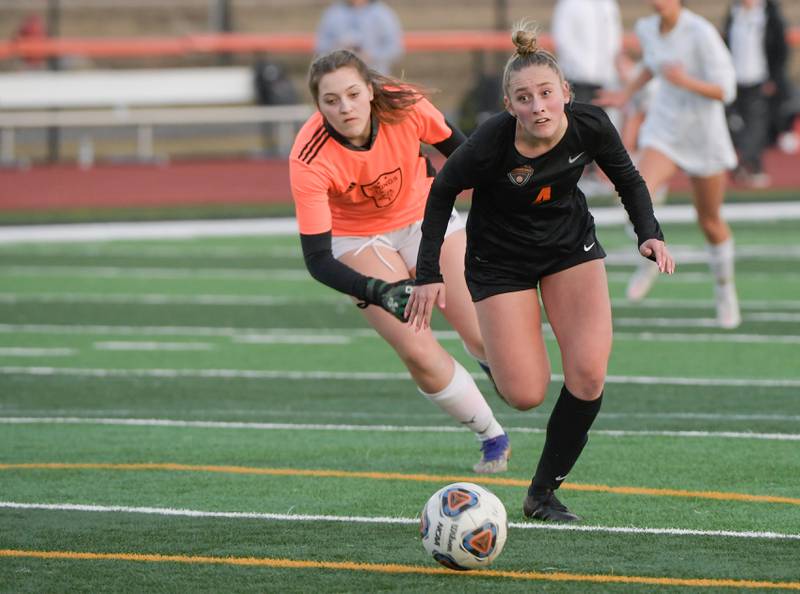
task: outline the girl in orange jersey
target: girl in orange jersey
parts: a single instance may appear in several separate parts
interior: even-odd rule
[[[508,438],[469,373],[437,342],[430,330],[417,335],[402,321],[415,270],[426,198],[435,172],[421,152],[421,142],[433,145],[447,157],[465,139],[424,96],[419,88],[370,70],[361,59],[348,50],[338,50],[315,59],[309,70],[309,89],[318,109],[299,131],[290,155],[290,176],[304,258],[310,274],[325,285],[356,298],[369,324],[392,346],[407,367],[420,392],[458,422],[470,428],[481,442],[482,459],[473,467],[479,473],[505,472],[510,451]],[[468,352],[489,372],[475,312],[464,280],[465,230],[459,215],[453,210],[442,249],[441,266],[448,289],[443,315],[460,335]]]

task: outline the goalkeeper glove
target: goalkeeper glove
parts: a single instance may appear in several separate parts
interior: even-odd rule
[[[405,309],[414,285],[414,281],[410,279],[405,279],[397,282],[389,283],[377,278],[370,278],[367,283],[366,288],[366,297],[364,302],[358,304],[359,307],[365,308],[369,305],[378,305],[402,322],[408,321],[405,315]]]

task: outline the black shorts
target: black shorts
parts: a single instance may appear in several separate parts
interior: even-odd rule
[[[571,252],[562,250],[544,249],[536,251],[523,261],[505,261],[500,267],[488,262],[481,262],[467,258],[465,270],[466,281],[473,302],[477,302],[492,296],[499,294],[537,288],[541,278],[589,261],[605,258],[606,254],[596,237],[593,227],[582,242]]]

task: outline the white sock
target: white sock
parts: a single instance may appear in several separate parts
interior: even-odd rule
[[[471,376],[461,364],[454,359],[454,374],[449,384],[440,392],[429,394],[418,388],[423,395],[458,422],[471,430],[481,442],[504,434],[504,430],[496,420],[489,406]]]
[[[733,283],[734,277],[734,258],[735,258],[733,237],[719,244],[707,244],[707,250],[709,258],[709,266],[717,284],[722,285]]]

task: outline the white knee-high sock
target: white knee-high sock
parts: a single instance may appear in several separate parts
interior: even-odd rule
[[[454,359],[454,374],[449,384],[439,392],[431,394],[418,389],[423,395],[458,422],[472,430],[478,439],[484,441],[501,435],[505,432],[494,417],[493,413],[471,376],[461,364]]]
[[[734,258],[735,258],[733,237],[719,244],[707,244],[707,250],[709,257],[709,266],[717,284],[722,285],[734,282]]]

